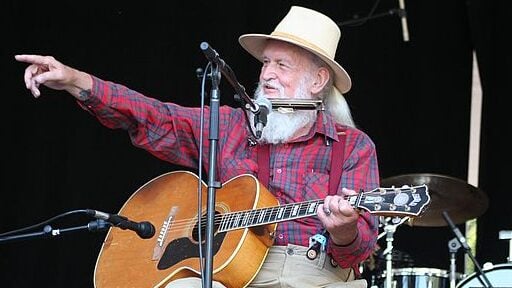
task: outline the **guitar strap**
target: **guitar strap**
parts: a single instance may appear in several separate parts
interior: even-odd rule
[[[337,133],[340,141],[332,141],[329,143],[333,143],[330,171],[331,171],[329,179],[329,195],[337,195],[337,189],[339,186],[339,182],[341,178],[342,169],[344,157],[344,150],[346,134],[344,129],[337,127]],[[259,180],[267,189],[270,176],[270,145],[266,144],[258,145],[258,168],[259,166],[258,177]]]
[[[329,179],[329,195],[337,195],[337,189],[341,180],[342,169],[344,158],[345,141],[346,132],[342,129],[337,127],[337,132],[339,141],[332,141],[333,145],[331,161],[331,171]]]
[[[258,149],[257,153],[258,159],[258,178],[261,183],[268,189],[268,184],[270,176],[270,155],[269,148],[270,150],[269,144],[261,144],[263,145],[258,145]]]

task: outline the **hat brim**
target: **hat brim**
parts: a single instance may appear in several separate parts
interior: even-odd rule
[[[299,46],[300,47],[307,50],[321,58],[333,70],[335,79],[334,80],[334,85],[341,93],[345,93],[349,91],[351,87],[351,80],[348,74],[343,67],[324,53],[310,44],[302,41],[273,35],[259,34],[246,34],[239,37],[239,42],[242,47],[253,56],[260,61],[262,61],[262,53],[266,44],[265,42],[270,39],[282,41]]]

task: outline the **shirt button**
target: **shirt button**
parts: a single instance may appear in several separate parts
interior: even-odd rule
[[[279,239],[283,239],[284,237],[284,235],[283,234],[279,234],[278,237]]]
[[[282,169],[280,168],[279,168],[275,171],[279,174],[283,173],[282,172]]]

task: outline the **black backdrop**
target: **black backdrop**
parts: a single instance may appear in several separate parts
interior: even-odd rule
[[[205,67],[206,60],[198,45],[206,40],[233,69],[239,81],[250,91],[255,87],[260,65],[239,47],[237,37],[244,33],[269,33],[294,3],[324,12],[339,22],[365,17],[376,1],[231,1],[189,1],[164,5],[156,2],[96,1],[57,3],[46,1],[2,1],[2,132],[2,199],[0,203],[0,233],[33,225],[68,211],[89,208],[115,213],[135,190],[158,175],[181,168],[163,162],[132,146],[125,132],[105,129],[63,92],[42,89],[43,96],[36,100],[24,89],[23,78],[24,65],[15,61],[13,55],[20,53],[34,53],[54,56],[64,63],[91,73],[101,78],[124,84],[149,96],[190,106],[200,104],[200,83],[194,70]],[[478,219],[477,259],[481,262],[505,263],[509,252],[507,241],[498,239],[498,231],[512,229],[512,217],[508,209],[511,198],[507,181],[510,157],[507,140],[510,129],[505,98],[511,95],[506,88],[511,78],[510,35],[510,5],[505,1],[406,1],[410,36],[410,42],[404,42],[398,16],[385,16],[370,20],[361,25],[342,27],[342,39],[337,58],[353,78],[353,89],[346,95],[358,126],[369,134],[377,145],[382,178],[411,173],[435,173],[467,180],[468,170],[472,61],[473,49],[477,52],[483,91],[479,188],[489,196],[489,208]],[[3,287],[92,287],[95,262],[105,234],[80,231],[46,239],[37,238],[18,242],[0,243],[0,273]],[[447,227],[412,227],[401,225],[395,235],[394,249],[410,253],[417,267],[449,269],[447,242],[454,236]],[[73,216],[52,224],[56,228],[84,225],[91,219]],[[221,84],[221,103],[235,106],[232,89],[225,80]],[[382,0],[375,12],[380,13],[398,7],[398,1]],[[463,262],[459,254],[457,270],[462,271]],[[450,194],[458,191],[441,191]]]

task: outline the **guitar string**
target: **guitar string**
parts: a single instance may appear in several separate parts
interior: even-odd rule
[[[316,205],[322,204],[325,200],[321,199],[322,200],[314,200],[297,203],[292,203],[279,206],[245,210],[223,213],[224,214],[215,215],[214,224],[219,226],[224,222],[228,222],[227,226],[231,228],[226,230],[234,230],[239,228],[233,226],[233,225],[238,226],[239,222],[246,218],[254,218],[257,214],[260,218],[263,211],[263,219],[267,219],[277,212],[277,210],[283,209],[282,213],[285,214],[289,213],[299,205],[299,210],[303,210],[311,205],[316,203]],[[174,232],[178,231],[189,230],[189,227],[197,222],[197,216],[192,218],[186,218],[172,221],[172,225],[169,230]],[[248,226],[258,226],[267,223],[267,221],[263,221],[263,223],[257,223]],[[316,211],[315,213],[299,216],[299,218],[315,215]],[[240,216],[237,221],[236,216],[245,214],[249,214],[244,217]],[[354,197],[355,195],[344,196],[346,200],[351,197]],[[206,221],[206,217],[203,216],[201,221]],[[365,194],[360,199],[366,199]],[[290,219],[294,217],[288,217],[285,219]],[[275,221],[270,221],[271,223]]]
[[[324,200],[320,199],[318,200],[313,200],[296,203],[291,203],[279,206],[258,208],[259,209],[253,209],[230,212],[215,215],[214,220],[214,225],[220,226],[224,223],[223,231],[226,231],[239,229],[240,222],[244,219],[251,219],[254,221],[254,216],[262,217],[264,219],[275,217],[278,210],[283,209],[282,213],[284,214],[289,213],[299,205],[299,211],[309,207],[309,205],[315,203],[318,205],[323,204]],[[197,217],[180,219],[172,221],[168,233],[172,231],[174,232],[178,231],[189,230],[190,226],[197,223]],[[379,191],[375,193],[372,191],[368,192],[364,192],[360,195],[344,195],[344,199],[356,198],[360,196],[360,202],[364,202],[367,197],[375,194],[380,195]],[[387,195],[402,193],[406,191],[411,191],[411,189],[395,191],[395,188],[380,188],[388,191]],[[259,222],[249,225],[241,225],[249,227],[270,224],[277,221],[266,221]],[[314,216],[316,212],[314,213],[303,215],[299,212],[299,218]],[[207,220],[205,216],[203,216],[200,220],[204,222]],[[291,219],[295,217],[288,216],[285,220]],[[263,216],[261,216],[261,212],[264,212]],[[200,231],[204,232],[205,228]],[[251,222],[248,220],[244,222]]]

